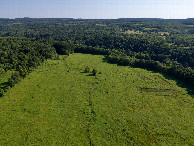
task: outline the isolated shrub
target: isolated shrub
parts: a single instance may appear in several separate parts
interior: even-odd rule
[[[89,73],[90,72],[90,68],[87,66],[85,69],[85,73]]]
[[[98,70],[94,69],[93,68],[92,73],[95,77],[97,73],[97,71]]]

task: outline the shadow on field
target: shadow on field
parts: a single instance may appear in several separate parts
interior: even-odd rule
[[[103,56],[105,57],[102,59],[102,62],[107,62],[108,64],[108,61],[107,56]]]
[[[193,87],[189,84],[180,80],[177,79],[171,76],[164,73],[155,71],[150,69],[144,68],[140,68],[143,69],[144,69],[151,72],[152,73],[158,73],[162,74],[165,78],[165,79],[172,80],[176,81],[177,86],[181,87],[182,88],[186,89],[187,93],[191,96],[192,96],[193,99],[194,97],[194,87]],[[119,66],[127,66],[125,65],[120,65],[116,63],[112,63],[108,62],[107,56],[104,56],[103,60],[102,58],[102,62],[105,62],[111,64],[117,64]],[[141,67],[137,67],[129,66],[132,68],[139,68]]]
[[[87,74],[89,75],[85,75],[88,76],[95,76],[92,74]]]
[[[111,64],[116,64],[118,66],[126,66],[128,65],[121,64],[115,63],[117,62],[113,63],[108,61],[108,56],[104,56],[104,59],[103,57],[102,62],[106,63],[104,62]]]
[[[9,85],[8,84],[8,82],[3,82],[5,83],[1,83],[0,86],[0,87],[5,86]]]
[[[159,72],[151,70],[152,69],[145,69],[152,72],[153,73],[158,73],[162,74],[165,78],[165,79],[169,80],[173,80],[176,81],[176,85],[182,88],[187,89],[185,90],[189,93],[188,94],[192,96],[193,99],[194,97],[194,87],[193,87],[189,84],[180,80],[176,79],[176,78],[164,73]]]
[[[163,74],[164,77],[169,80],[175,80],[177,85],[178,86],[182,88],[185,88],[188,93],[188,94],[192,96],[193,99],[194,97],[194,87],[193,87],[189,84],[179,80],[166,74]]]
[[[10,84],[7,82],[2,83],[0,85],[0,89],[4,89],[3,90]]]

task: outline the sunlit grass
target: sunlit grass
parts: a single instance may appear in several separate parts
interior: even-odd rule
[[[187,90],[177,86],[176,81],[166,79],[163,75],[142,69],[125,67],[107,63],[102,61],[103,56],[79,54],[73,54],[64,60],[62,55],[60,60],[49,60],[39,67],[19,83],[13,88],[6,92],[4,97],[0,98],[0,145],[95,145],[160,145],[172,145],[176,144],[181,145],[194,145],[194,102],[192,96],[187,94]],[[91,70],[96,68],[99,73],[96,77],[88,73],[84,73],[84,69],[88,66]]]

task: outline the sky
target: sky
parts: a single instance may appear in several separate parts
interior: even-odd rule
[[[106,19],[129,18],[158,18],[177,19],[194,18],[194,0],[0,0],[0,18],[21,18],[25,17],[36,18],[72,18],[93,19]]]

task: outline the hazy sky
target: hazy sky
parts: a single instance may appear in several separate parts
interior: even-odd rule
[[[42,18],[48,18],[46,17],[53,18],[146,18],[194,18],[194,0],[0,0],[0,18],[19,18],[23,17]]]

